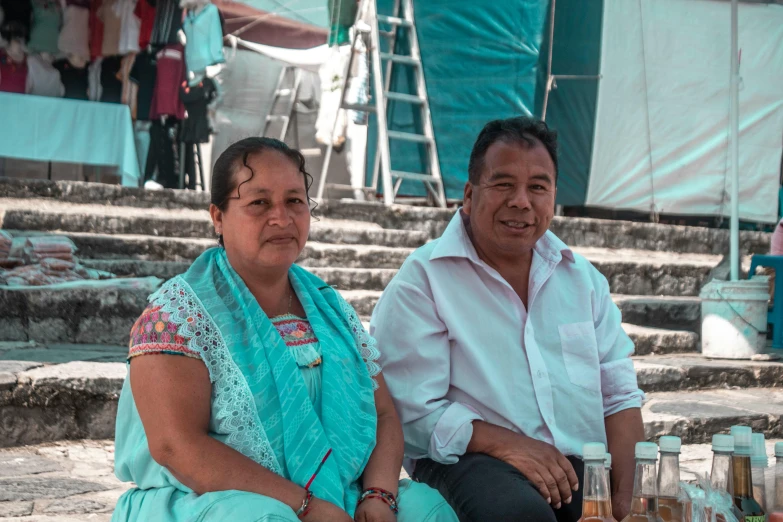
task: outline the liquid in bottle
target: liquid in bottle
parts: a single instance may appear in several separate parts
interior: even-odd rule
[[[774,492],[772,497],[768,499],[769,513],[769,522],[783,522],[783,442],[779,442],[775,444],[775,455],[776,459],[774,481]]]
[[[743,522],[766,522],[767,518],[763,509],[753,497],[753,489],[751,463],[752,445],[752,429],[744,426],[735,426],[730,429],[734,439],[734,454],[732,458],[732,473],[734,492],[734,506],[739,511],[738,521]]]
[[[622,522],[662,522],[658,510],[657,474],[656,469],[658,447],[655,443],[638,442],[635,450],[636,462],[636,468],[634,482],[634,490],[630,513],[624,518]]]
[[[581,522],[613,522],[609,484],[608,471],[605,464],[606,449],[603,443],[586,443],[583,448],[583,457],[585,465],[583,483],[584,490]]]
[[[665,522],[683,522],[683,504],[678,500],[680,492],[680,479],[679,456],[681,448],[681,438],[672,436],[664,436],[659,440],[660,456],[657,485],[658,489],[658,508],[661,519]]]

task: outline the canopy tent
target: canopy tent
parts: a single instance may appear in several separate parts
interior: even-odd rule
[[[306,49],[326,44],[328,36],[328,14],[325,0],[318,1],[310,0],[283,1],[269,0],[248,0],[242,1],[214,0],[225,20],[225,34],[236,36],[247,42],[288,49]]]
[[[600,85],[598,93],[592,158],[585,205],[683,215],[729,216],[730,209],[728,192],[731,184],[729,172],[729,121],[730,3],[716,0],[663,0],[639,2],[605,1]],[[739,46],[741,50],[739,105],[739,128],[740,218],[748,221],[777,222],[781,148],[783,144],[783,6],[743,3],[739,5]]]
[[[549,95],[546,119],[560,133],[559,203],[659,213],[717,216],[729,215],[728,137],[730,4],[724,0],[556,0],[551,73],[562,78]],[[541,115],[546,91],[550,2],[519,2],[516,10],[507,3],[430,0],[415,2],[418,31],[440,159],[448,197],[460,199],[467,176],[467,161],[472,144],[483,124],[490,119],[523,114]],[[780,0],[771,2],[741,1],[739,42],[742,54],[740,102],[740,218],[751,221],[772,222],[777,219],[783,124],[783,10]],[[420,171],[422,154],[411,144],[391,144],[401,170]],[[401,130],[414,128],[416,112],[400,104],[390,106],[390,125]],[[394,82],[411,82],[403,69],[394,76]],[[403,185],[402,193],[417,193],[417,185]]]

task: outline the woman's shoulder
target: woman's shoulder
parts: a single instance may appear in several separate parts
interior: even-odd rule
[[[161,354],[182,355],[201,359],[201,354],[189,348],[190,339],[179,334],[179,325],[172,321],[169,313],[162,310],[160,306],[150,304],[143,312],[133,326],[130,333],[129,350],[128,358],[149,354]]]

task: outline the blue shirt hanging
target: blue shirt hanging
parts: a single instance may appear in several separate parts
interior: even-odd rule
[[[218,8],[210,3],[198,12],[188,11],[183,24],[183,29],[186,36],[185,56],[187,71],[204,71],[208,66],[226,62],[223,51],[223,35]]]

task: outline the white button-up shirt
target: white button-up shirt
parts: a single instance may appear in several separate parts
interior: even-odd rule
[[[499,273],[480,259],[457,212],[442,237],[418,249],[407,260],[383,294],[372,315],[371,332],[379,342],[383,371],[403,424],[407,456],[414,459],[428,457],[443,464],[455,463],[465,452],[471,438],[473,420],[483,420],[548,443],[566,455],[580,455],[584,442],[606,442],[604,418],[620,411],[641,406],[644,394],[639,390],[632,360],[633,344],[622,328],[620,311],[612,301],[607,281],[587,260],[572,251],[550,231],[535,245],[529,281],[528,308]]]

